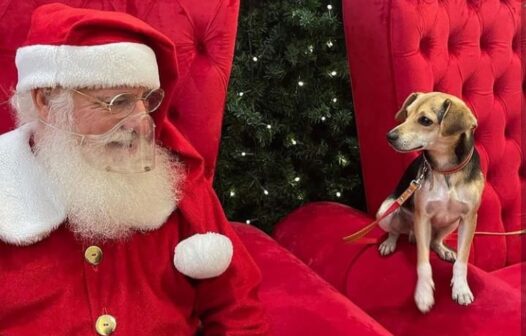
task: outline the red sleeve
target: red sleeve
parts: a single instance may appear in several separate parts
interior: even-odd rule
[[[198,233],[215,232],[225,235],[231,240],[233,247],[233,255],[231,263],[225,272],[217,277],[201,280],[196,280],[196,312],[202,322],[204,335],[208,336],[217,335],[269,335],[268,326],[263,306],[258,298],[258,289],[261,279],[261,274],[257,266],[226,218],[217,196],[209,183],[202,180],[202,182],[189,188],[179,207],[181,212],[188,222],[185,235],[189,236]]]

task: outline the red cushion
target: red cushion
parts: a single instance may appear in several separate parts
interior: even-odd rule
[[[234,223],[234,228],[239,236],[246,245],[256,262],[261,268],[263,280],[261,285],[260,298],[265,304],[271,325],[272,335],[323,335],[340,336],[349,335],[350,330],[355,335],[365,336],[370,335],[392,335],[344,296],[323,280],[303,263],[283,248],[261,231],[251,226],[244,224]]]
[[[413,297],[416,284],[416,248],[402,237],[395,253],[383,258],[377,250],[377,245],[365,244],[351,244],[343,242],[342,238],[371,222],[371,218],[349,207],[336,203],[320,202],[307,205],[290,214],[277,226],[274,235],[275,239],[303,261],[315,271],[395,335],[435,336],[494,335],[519,335],[521,328],[521,295],[520,291],[494,276],[470,264],[468,272],[468,281],[476,300],[469,306],[461,306],[452,300],[450,282],[452,275],[452,264],[442,261],[433,252],[431,260],[435,285],[435,305],[428,314],[422,314],[417,309]],[[384,233],[379,229],[371,233],[371,237],[381,237]]]
[[[512,287],[521,290],[521,288],[526,288],[526,287],[523,287],[526,280],[522,275],[523,270],[525,266],[524,261],[498,270],[491,273],[493,275],[510,285]]]
[[[524,180],[526,172],[521,144],[521,100],[523,96],[520,55],[521,2],[517,0],[459,1],[430,0],[422,1],[407,0],[380,2],[365,0],[344,0],[344,22],[364,181],[369,212],[373,214],[385,198],[393,191],[405,168],[414,156],[395,153],[387,144],[384,136],[395,124],[394,115],[408,95],[415,91],[444,91],[464,99],[478,118],[478,127],[475,134],[476,144],[487,181],[479,214],[478,231],[513,231],[521,228],[521,197],[526,191]],[[473,263],[486,270],[494,270],[521,260],[520,237],[475,237],[473,247]]]

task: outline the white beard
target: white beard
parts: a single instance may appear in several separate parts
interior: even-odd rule
[[[184,173],[182,165],[165,149],[156,144],[156,167],[151,171],[143,173],[122,174],[104,171],[93,167],[87,163],[82,154],[83,147],[79,145],[76,137],[48,127],[42,127],[35,135],[35,154],[38,160],[44,166],[66,205],[69,228],[82,238],[89,240],[123,239],[134,231],[150,231],[160,227],[177,206],[180,196],[180,191]]]

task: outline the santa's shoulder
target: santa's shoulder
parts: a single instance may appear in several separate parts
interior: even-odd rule
[[[41,240],[60,225],[65,217],[65,208],[62,201],[58,197],[54,187],[46,173],[34,156],[29,142],[36,125],[32,123],[24,125],[0,136],[0,240],[10,244],[21,245],[28,245]]]

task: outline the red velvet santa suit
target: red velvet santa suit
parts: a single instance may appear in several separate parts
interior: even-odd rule
[[[112,335],[193,335],[201,324],[205,335],[264,335],[268,333],[264,313],[256,295],[261,274],[227,221],[220,204],[209,182],[204,178],[203,160],[177,129],[170,119],[168,108],[177,75],[173,45],[168,39],[141,21],[124,14],[106,13],[103,18],[99,11],[81,10],[71,12],[71,8],[59,4],[40,8],[46,15],[35,16],[27,45],[39,44],[38,37],[50,31],[63,29],[60,25],[76,26],[51,44],[61,45],[66,38],[70,44],[85,40],[87,30],[95,32],[87,45],[110,43],[122,38],[116,34],[98,38],[93,26],[109,32],[116,27],[127,27],[126,39],[149,45],[155,52],[159,66],[160,80],[167,97],[154,116],[158,141],[173,151],[185,165],[186,173],[182,198],[176,209],[158,229],[147,232],[137,232],[127,239],[103,242],[91,242],[76,238],[68,229],[63,209],[46,184],[45,175],[31,151],[30,140],[33,125],[26,125],[0,137],[0,269],[0,336],[49,335],[97,335],[96,322],[115,324]],[[195,240],[214,238],[210,231],[229,237],[233,252],[230,263],[223,273],[212,263],[199,263],[199,258],[207,258],[217,251],[215,246],[190,244]],[[182,240],[189,243],[184,252],[190,259],[181,260],[179,268],[174,267],[174,251]],[[100,316],[110,316],[113,320],[100,320]],[[197,260],[195,265],[188,263],[192,256]],[[221,242],[230,245],[225,237]]]

